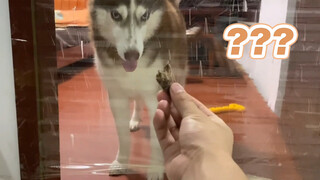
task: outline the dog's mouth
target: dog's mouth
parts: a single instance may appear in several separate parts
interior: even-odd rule
[[[137,60],[132,60],[128,61],[129,60],[125,61],[122,63],[123,67],[124,68],[126,72],[134,72],[136,70],[138,62]]]
[[[125,61],[122,64],[126,72],[134,72],[136,70],[138,62],[138,60],[140,56],[139,52],[135,50],[131,50],[127,51],[124,55],[125,57]]]

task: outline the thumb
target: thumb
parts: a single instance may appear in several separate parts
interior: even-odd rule
[[[180,84],[176,83],[174,83],[171,85],[170,92],[171,99],[174,105],[177,110],[182,116],[182,118],[196,114],[201,113],[197,106],[194,102],[192,96],[189,95]]]

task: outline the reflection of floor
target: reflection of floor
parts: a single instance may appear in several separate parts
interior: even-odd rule
[[[112,162],[115,157],[118,144],[113,120],[107,100],[107,94],[100,81],[93,67],[91,67],[76,75],[71,79],[60,84],[59,89],[60,125],[61,148],[62,180],[105,180],[109,179],[120,180],[129,179],[133,180],[138,179],[144,179],[142,175],[123,176],[110,178],[107,174],[108,163]],[[235,159],[247,173],[275,179],[300,179],[295,170],[290,155],[285,146],[278,128],[278,119],[271,111],[258,93],[256,89],[248,79],[220,79],[205,79],[202,84],[188,84],[187,89],[190,93],[203,102],[209,107],[214,106],[223,106],[232,103],[238,103],[246,106],[247,111],[242,113],[237,112],[221,114],[219,116],[223,118],[234,131],[235,135],[235,148],[234,155]],[[148,121],[144,120],[140,131],[132,134],[132,152],[131,163],[136,164],[147,164],[150,150],[148,143]]]

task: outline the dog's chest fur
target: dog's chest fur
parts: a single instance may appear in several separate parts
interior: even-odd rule
[[[149,61],[148,55],[145,55],[140,58],[139,62],[138,67],[135,71],[130,73],[126,73],[122,66],[106,67],[102,65],[100,60],[96,58],[97,69],[102,80],[107,89],[113,89],[116,91],[123,93],[124,96],[132,97],[133,96],[142,96],[146,93],[150,93],[154,94],[159,90],[159,86],[157,85],[156,78],[156,74],[161,67],[163,67],[163,63],[164,61],[159,58],[161,57],[156,57],[155,62],[150,66],[146,65]]]

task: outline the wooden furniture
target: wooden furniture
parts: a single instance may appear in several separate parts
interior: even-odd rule
[[[201,28],[201,31],[195,35],[188,35],[189,49],[189,59],[190,75],[193,76],[203,77],[230,76],[238,76],[234,63],[226,58],[226,52],[222,41],[218,40],[215,33],[213,32],[213,28],[216,24],[216,19],[221,16],[225,12],[225,8],[219,7],[213,7],[209,8],[196,8],[182,9],[182,12],[185,17],[186,22],[188,27],[192,27],[197,26]]]
[[[9,0],[10,16],[11,27],[12,51],[14,67],[14,74],[18,131],[21,180],[41,179],[54,180],[60,180],[60,167],[59,128],[58,100],[57,93],[58,89],[56,76],[57,78],[56,51],[55,44],[52,39],[55,35],[54,18],[54,14],[52,10],[54,6],[53,0]],[[0,177],[2,179],[7,177]]]
[[[54,2],[54,6],[55,10],[74,10],[72,9],[78,10],[82,10],[87,8],[88,0],[55,0]]]
[[[83,59],[93,58],[93,51],[90,44],[89,39],[89,31],[88,29],[89,21],[88,0],[55,0],[55,22],[56,26],[57,48],[57,67],[62,68],[72,64]]]

